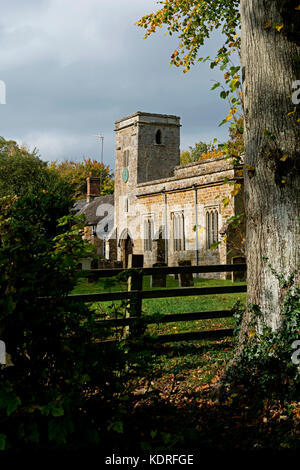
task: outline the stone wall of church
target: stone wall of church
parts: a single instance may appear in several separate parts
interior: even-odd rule
[[[124,250],[126,240],[130,239],[130,248],[134,254],[144,254],[144,266],[151,266],[158,261],[165,261],[170,265],[177,265],[180,260],[189,260],[194,264],[204,265],[209,264],[224,264],[231,263],[231,257],[240,255],[238,251],[228,252],[228,242],[224,241],[220,233],[228,218],[234,215],[242,206],[240,195],[232,195],[232,182],[241,177],[239,169],[234,169],[229,161],[222,157],[189,164],[184,166],[179,166],[179,118],[175,116],[142,113],[137,113],[116,122],[115,216],[115,223],[117,238],[117,258],[124,263]],[[207,226],[207,212],[213,217],[214,225],[210,225],[210,232],[218,226],[220,244],[214,249],[209,248],[210,235]],[[174,231],[182,230],[184,234],[180,243],[174,241],[176,237]],[[208,274],[207,277],[226,277],[226,274]],[[167,231],[167,243],[163,240]],[[223,201],[228,198],[228,202],[225,206]],[[147,230],[151,232],[150,242]],[[238,237],[235,244],[239,243]]]
[[[139,184],[137,190],[137,198],[138,216],[134,223],[139,226],[139,233],[143,236],[133,252],[144,254],[145,266],[150,266],[157,261],[157,235],[160,229],[165,226],[165,199],[166,202],[168,240],[167,245],[168,255],[166,259],[169,265],[178,265],[179,260],[189,260],[194,264],[204,265],[209,264],[224,264],[231,263],[231,258],[227,244],[219,234],[220,245],[215,249],[208,248],[207,241],[206,212],[212,210],[218,210],[218,231],[225,225],[227,219],[235,214],[237,203],[237,198],[241,199],[240,195],[236,196],[231,195],[233,187],[229,183],[236,178],[236,170],[223,158],[218,158],[217,161],[208,161],[204,163],[188,165],[187,168],[183,167],[177,172],[182,178],[173,177],[158,181],[153,181],[149,184]],[[182,213],[184,222],[184,249],[180,250],[176,249],[176,243],[174,243],[173,222],[174,213]],[[143,219],[151,217],[153,221],[154,242],[151,251],[144,251]],[[196,219],[196,210],[195,194],[197,198],[197,232],[195,231]],[[225,207],[223,201],[227,197],[229,201]],[[218,274],[217,277],[227,277],[226,274]],[[206,277],[216,277],[215,273]],[[192,168],[194,175],[189,175]]]

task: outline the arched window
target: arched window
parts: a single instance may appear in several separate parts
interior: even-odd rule
[[[213,243],[219,242],[218,241],[218,212],[216,209],[213,214],[214,221],[213,238]]]
[[[129,161],[129,150],[125,150],[123,154],[123,165],[124,167],[128,167]]]
[[[156,134],[155,138],[156,144],[161,144],[161,131],[159,128],[156,133]]]
[[[175,212],[177,213],[173,213],[173,245],[174,251],[183,251],[185,248],[185,243],[184,222],[184,217],[182,212]]]
[[[207,244],[207,248],[210,248],[211,242],[211,225],[210,221],[211,219],[209,210],[206,214],[206,232]]]
[[[218,213],[217,209],[211,209],[206,212],[206,234],[207,248],[210,248],[213,244],[218,242]]]
[[[144,219],[144,251],[152,251],[152,242],[153,226],[153,222],[151,218],[152,217],[148,217]]]
[[[129,209],[129,203],[128,198],[125,198],[125,202],[124,209],[125,213],[127,213]]]

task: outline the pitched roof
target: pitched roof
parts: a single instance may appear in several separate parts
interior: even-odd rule
[[[97,197],[92,200],[93,201],[88,202],[84,199],[78,200],[74,205],[73,209],[77,215],[81,215],[81,214],[85,215],[87,225],[96,225],[99,221],[105,217],[105,213],[109,212],[109,206],[114,207],[114,194],[110,195],[106,195]],[[108,207],[102,207],[102,210],[97,209],[104,205]],[[108,215],[113,217],[113,210],[111,215],[110,212]],[[96,215],[100,213],[102,215]]]

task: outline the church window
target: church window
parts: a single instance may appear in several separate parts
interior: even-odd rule
[[[144,251],[152,251],[152,243],[153,225],[153,221],[151,217],[148,217],[144,219]]]
[[[206,240],[207,248],[210,248],[213,244],[218,242],[218,213],[217,209],[211,209],[206,211]]]
[[[174,212],[173,215],[173,245],[174,251],[183,251],[185,248],[185,242],[184,223],[184,219],[183,212]]]
[[[155,138],[156,144],[161,144],[161,131],[159,128],[156,133],[156,134]]]

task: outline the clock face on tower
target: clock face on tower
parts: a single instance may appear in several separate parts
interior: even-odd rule
[[[129,173],[128,168],[125,167],[123,170],[122,175],[122,181],[125,183],[127,183],[129,177]]]

